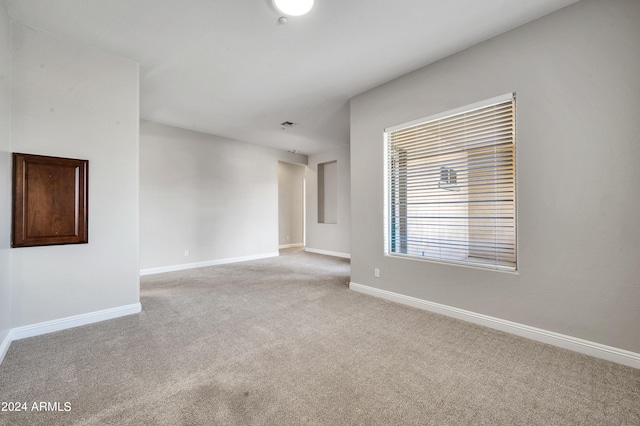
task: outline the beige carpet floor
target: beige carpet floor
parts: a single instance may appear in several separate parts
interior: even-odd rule
[[[27,412],[0,412],[1,425],[446,425],[640,425],[640,371],[481,327],[349,291],[349,263],[341,259],[289,250],[277,258],[142,277],[141,290],[142,314],[13,342],[0,369],[0,402],[27,402]],[[60,412],[33,411],[33,402],[59,403]]]

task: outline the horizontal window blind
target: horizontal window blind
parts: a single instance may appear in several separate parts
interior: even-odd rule
[[[515,100],[512,94],[454,112],[385,130],[387,182],[386,209],[387,224],[386,249],[389,254],[401,255],[484,266],[497,269],[516,270],[515,117]]]

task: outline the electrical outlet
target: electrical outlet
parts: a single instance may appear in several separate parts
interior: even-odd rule
[[[188,249],[184,251],[184,256],[187,257],[188,257],[190,253]]]
[[[380,270],[376,268],[375,270],[374,268],[374,277],[379,278],[380,276]]]

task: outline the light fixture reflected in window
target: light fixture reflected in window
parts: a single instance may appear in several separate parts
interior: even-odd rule
[[[307,13],[313,8],[314,0],[273,0],[274,6],[281,12],[286,15],[293,16],[299,16],[303,15]]]

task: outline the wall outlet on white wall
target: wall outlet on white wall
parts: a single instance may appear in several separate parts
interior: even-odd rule
[[[184,251],[184,256],[187,257],[188,257],[190,253],[188,249],[187,249],[185,250]]]
[[[374,277],[379,278],[380,276],[380,271],[377,267],[375,270],[374,268]]]

